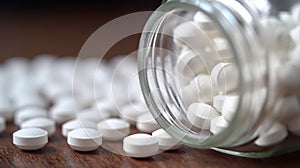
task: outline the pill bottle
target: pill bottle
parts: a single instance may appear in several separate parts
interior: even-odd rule
[[[216,150],[228,154],[253,158],[263,158],[300,150],[300,112],[299,108],[300,96],[300,0],[280,1],[262,0],[169,0],[163,2],[147,21],[140,41],[138,61],[140,82],[146,103],[159,124],[170,134],[179,139],[182,143],[195,148]],[[222,120],[214,123],[219,129],[212,134],[213,118],[209,115],[212,110],[218,111],[214,117],[222,117],[226,124],[222,124]],[[227,65],[231,65],[230,69],[225,70]],[[209,109],[209,113],[204,113],[205,109]]]

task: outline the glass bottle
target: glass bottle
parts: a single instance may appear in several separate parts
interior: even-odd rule
[[[298,129],[300,112],[299,106],[300,102],[300,51],[300,0],[280,1],[262,0],[169,0],[161,5],[152,15],[147,22],[140,40],[139,55],[139,76],[142,89],[147,105],[159,124],[168,132],[186,145],[198,148],[210,148],[221,152],[244,157],[262,158],[299,150],[300,146],[300,133]],[[193,122],[200,122],[189,115],[191,111],[191,104],[205,104],[216,110],[215,100],[218,95],[226,98],[222,105],[221,109],[217,110],[219,115],[223,116],[223,111],[227,106],[231,114],[226,120],[226,126],[214,133],[211,132],[212,122],[212,117],[199,125]],[[229,70],[219,72],[220,77],[213,77],[216,65],[221,63],[220,68],[231,65]],[[206,76],[210,77],[211,86],[207,84]],[[234,105],[224,105],[226,100]],[[235,101],[230,101],[230,97],[236,97]],[[279,126],[285,130],[278,131]],[[197,115],[203,112],[196,110]],[[202,99],[209,96],[209,100]],[[206,116],[211,114],[200,114]]]

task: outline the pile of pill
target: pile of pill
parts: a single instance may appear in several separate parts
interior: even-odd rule
[[[97,150],[103,141],[111,141],[123,143],[124,149],[128,156],[137,157],[148,157],[165,150],[177,149],[180,146],[177,139],[173,138],[166,132],[162,130],[158,133],[150,134],[160,128],[146,106],[141,92],[137,75],[137,61],[135,57],[131,56],[118,56],[108,61],[103,59],[98,66],[99,60],[95,58],[76,59],[76,57],[58,57],[51,55],[41,55],[31,60],[20,58],[12,58],[5,61],[0,67],[1,78],[0,79],[0,133],[5,130],[5,121],[12,122],[21,129],[13,132],[13,143],[19,148],[23,150],[37,150],[43,148],[47,143],[49,138],[56,133],[56,126],[61,127],[61,132],[62,136],[66,137],[66,141],[70,148],[75,150],[85,152]],[[135,126],[140,133],[131,135],[131,126]]]
[[[209,131],[211,135],[218,134],[227,128],[236,112],[239,101],[239,73],[237,68],[237,64],[227,40],[208,17],[201,12],[197,12],[191,20],[179,24],[173,31],[173,45],[180,51],[174,69],[178,80],[181,86],[181,93],[183,102],[187,108],[186,113],[186,117],[192,126],[203,131]],[[300,4],[288,12],[281,12],[278,18],[268,17],[260,19],[262,27],[265,32],[268,44],[270,67],[271,74],[268,88],[275,99],[269,99],[270,103],[267,103],[268,116],[265,119],[269,121],[262,122],[256,133],[257,138],[254,143],[259,146],[267,146],[279,143],[287,137],[288,131],[299,136],[300,132],[300,93],[298,88],[300,85],[300,20],[299,16]]]

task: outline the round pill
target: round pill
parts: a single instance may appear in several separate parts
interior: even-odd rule
[[[99,148],[99,147],[102,143],[102,136],[100,132],[96,130],[89,128],[79,128],[69,132],[68,135],[67,142],[69,146],[73,149],[77,151],[82,151],[84,152],[93,151]]]
[[[87,128],[96,129],[97,126],[96,123],[93,122],[88,120],[80,119],[75,119],[64,123],[62,126],[62,135],[66,137],[67,137],[68,133],[73,130],[75,129],[82,128]]]
[[[179,56],[177,60],[176,67],[177,72],[180,73],[181,77],[182,75],[184,79],[189,81],[190,80],[194,77],[201,73],[207,73],[206,67],[201,59],[201,57],[196,54],[193,50],[185,50],[187,51],[183,51]]]
[[[153,132],[152,131],[152,136],[157,138],[159,147],[159,149],[164,150],[171,150],[180,148],[183,145],[181,145],[179,140],[173,137],[164,130],[163,129],[159,129],[157,130]]]
[[[175,27],[173,32],[174,42],[175,44],[181,47],[188,47],[194,50],[202,47],[208,44],[206,40],[198,40],[200,39],[204,39],[206,38],[199,28],[199,27],[198,23],[192,22],[185,22]]]
[[[127,122],[121,119],[113,118],[108,119],[104,120],[97,124],[97,129],[102,133],[103,137],[104,140],[111,141],[120,141],[130,133],[130,124]]]
[[[4,118],[0,116],[0,133],[2,133],[5,129],[6,127],[5,122],[5,118]]]
[[[23,109],[22,109],[16,112],[14,119],[14,121],[15,125],[19,125],[18,126],[27,120],[34,118],[41,117],[47,117],[47,111],[45,109],[38,107],[28,107]]]
[[[39,128],[44,130],[47,131],[48,135],[48,136],[52,136],[55,132],[56,131],[55,122],[54,120],[48,118],[44,118],[40,117],[38,118],[33,118],[26,121],[22,123],[20,127],[23,129],[24,128]]]
[[[140,131],[147,133],[150,133],[160,128],[160,126],[159,126],[151,113],[147,113],[140,115],[137,119],[137,121],[136,128]]]
[[[282,124],[277,122],[272,125],[269,130],[266,130],[266,132],[262,132],[259,136],[255,141],[254,143],[259,146],[268,146],[276,144],[282,141],[287,137],[288,133],[285,126]]]
[[[226,119],[222,116],[218,116],[218,117],[211,119],[210,131],[214,134],[218,134],[228,127],[229,124]]]
[[[44,99],[40,96],[35,93],[28,93],[30,94],[25,93],[23,94],[17,95],[17,96],[13,98],[13,105],[15,109],[20,109],[28,107],[36,107],[45,108],[47,105]]]
[[[75,119],[76,109],[74,105],[75,104],[67,103],[57,103],[59,104],[55,104],[50,110],[50,117],[54,119],[59,124],[70,120]]]
[[[208,130],[210,129],[210,125],[211,119],[216,117],[220,115],[213,107],[207,104],[201,103],[194,103],[190,105],[187,112],[187,118],[192,125],[199,128]]]
[[[44,130],[39,128],[23,128],[25,129],[21,129],[13,133],[13,144],[17,146],[19,148],[23,150],[36,150],[40,149],[46,145],[48,141],[47,131]]]
[[[94,107],[100,110],[101,111],[105,111],[111,114],[109,115],[112,117],[117,117],[119,116],[119,112],[114,103],[112,99],[111,101],[111,98],[107,98],[109,99],[105,99],[97,101],[96,102],[93,107]]]
[[[213,107],[223,115],[227,121],[230,121],[233,117],[234,116],[237,109],[237,106],[239,102],[239,96],[237,95],[232,94],[230,95],[225,95],[219,94],[221,95],[214,96],[213,101]]]
[[[104,111],[100,109],[98,109],[94,107],[91,108],[87,109],[86,109],[82,111],[77,114],[77,118],[81,120],[82,119],[92,121],[96,123],[98,123],[110,117],[110,113],[106,111]]]
[[[148,113],[149,113],[147,106],[141,103],[131,103],[124,106],[120,109],[120,117],[126,121],[133,125],[136,123],[138,117],[143,114]]]
[[[218,63],[213,69],[211,73],[211,79],[213,87],[218,89],[219,92],[226,93],[236,90],[238,88],[239,80],[238,76],[238,72],[234,64],[230,63]]]
[[[126,137],[123,141],[123,150],[129,155],[127,156],[140,158],[149,157],[154,155],[158,152],[159,148],[158,142],[157,138],[154,137],[150,135],[141,133],[137,133],[139,134],[134,134]]]
[[[191,81],[189,86],[188,86],[182,90],[182,97],[184,102],[188,105],[195,102],[211,103],[213,99],[213,95],[214,97],[217,93],[217,90],[213,88],[211,81],[211,77],[208,75],[203,75],[201,74],[196,77]]]

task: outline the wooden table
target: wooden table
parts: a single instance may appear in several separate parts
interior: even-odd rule
[[[115,154],[101,148],[94,152],[88,153],[75,152],[68,147],[66,140],[61,134],[59,126],[56,134],[50,138],[46,147],[41,150],[31,152],[21,151],[12,144],[12,133],[19,128],[11,124],[7,124],[8,129],[0,135],[0,167],[86,167],[171,167],[231,167],[299,167],[300,163],[300,152],[272,158],[261,160],[241,158],[219,153],[211,150],[200,150],[187,147],[178,150],[162,153],[147,159],[136,159]],[[102,7],[77,8],[67,9],[36,10],[0,11],[0,18],[1,22],[0,31],[0,56],[1,60],[14,56],[32,57],[42,53],[50,53],[58,55],[72,55],[76,56],[82,45],[92,32],[106,22],[118,16],[135,11],[152,10],[158,5],[144,6],[132,8],[128,6],[110,9],[105,9]],[[117,44],[107,53],[107,57],[111,57],[118,54],[128,53],[137,49],[138,41],[138,36],[132,36],[121,41]]]
[[[57,128],[57,132],[53,136],[49,138],[49,142],[43,149],[29,152],[20,150],[12,144],[12,133],[19,128],[10,123],[9,122],[7,130],[0,135],[0,167],[4,168],[7,167],[73,167],[120,167],[124,168],[131,167],[160,167],[164,168],[168,167],[172,168],[177,167],[228,167],[232,168],[249,167],[299,167],[300,161],[300,152],[285,155],[262,160],[260,159],[250,159],[237,157],[224,154],[211,150],[204,150],[194,149],[186,146],[177,150],[164,152],[146,159],[136,159],[116,154],[109,151],[101,147],[97,151],[85,153],[73,151],[66,143],[66,138],[62,136],[59,125]],[[120,147],[120,144],[116,144],[117,148]],[[132,130],[132,132],[136,132],[136,130]]]

